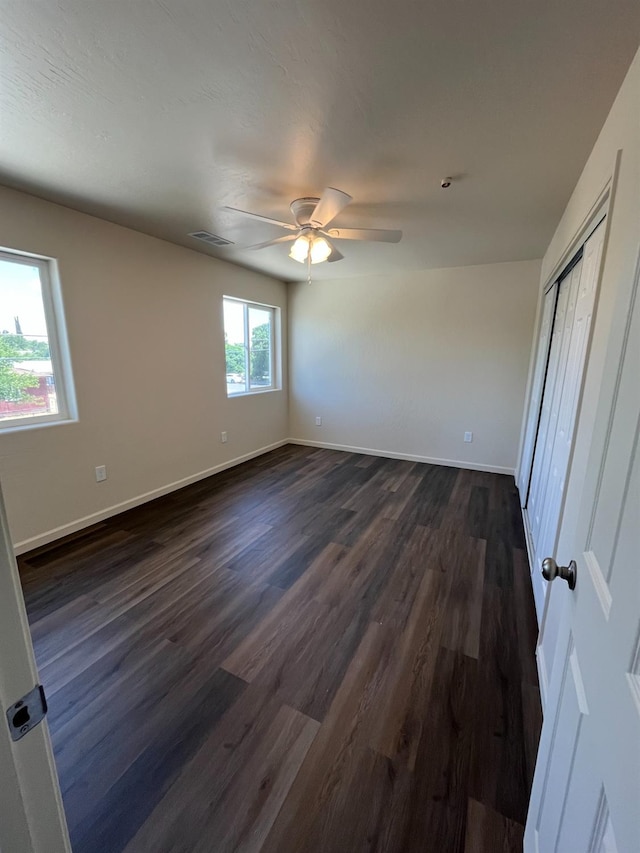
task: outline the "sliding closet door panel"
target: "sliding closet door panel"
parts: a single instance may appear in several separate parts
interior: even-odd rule
[[[522,506],[526,506],[534,450],[540,417],[540,409],[549,354],[550,339],[552,328],[558,287],[556,281],[544,296],[541,324],[536,352],[536,362],[532,382],[528,418],[519,471],[518,487]]]
[[[535,447],[527,505],[530,523],[533,517],[537,503],[540,485],[541,463],[544,448],[546,444],[550,417],[552,397],[557,375],[562,334],[567,305],[568,288],[566,279],[558,285],[557,305],[551,340],[547,374],[541,406],[539,427]]]
[[[567,301],[560,333],[560,341],[557,370],[550,400],[548,426],[544,445],[541,449],[539,476],[535,508],[531,519],[531,532],[537,559],[539,563],[540,535],[548,490],[549,476],[556,433],[564,391],[570,344],[582,268],[581,260],[561,285],[567,288]]]
[[[554,417],[554,400],[557,407],[558,397],[557,386],[562,383],[563,373],[563,342],[567,337],[566,324],[570,306],[569,301],[573,272],[560,281],[556,313],[553,329],[547,377],[543,395],[538,435],[535,448],[528,502],[527,506],[532,540],[535,548],[542,512],[542,503],[545,487],[545,473],[547,469],[553,441]]]
[[[536,550],[542,557],[555,554],[557,533],[574,434],[574,430],[596,293],[605,230],[603,222],[585,244],[581,275],[578,288],[574,318],[571,330],[564,384],[547,481],[547,486]]]

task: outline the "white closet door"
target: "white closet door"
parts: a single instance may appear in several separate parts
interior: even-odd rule
[[[534,460],[534,468],[536,472],[536,491],[531,493],[530,514],[531,534],[536,554],[538,554],[543,515],[545,509],[549,474],[555,438],[565,386],[565,382],[573,323],[583,263],[581,259],[569,274],[560,284],[560,297],[563,298],[564,306],[562,317],[556,316],[557,341],[557,362],[554,366],[554,380],[552,385],[545,389],[545,396],[548,400],[546,417],[547,425],[542,442],[538,443]]]
[[[535,573],[538,536],[542,518],[542,511],[555,429],[568,350],[568,345],[575,301],[571,304],[570,297],[576,292],[581,266],[581,260],[560,283],[551,343],[547,373],[540,416],[540,422],[535,449],[527,507],[527,515],[533,550],[531,570]],[[543,611],[536,600],[539,622]]]
[[[547,381],[543,397],[540,428],[534,458],[527,510],[533,554],[532,577],[535,603],[539,621],[543,614],[547,585],[540,572],[540,564],[545,557],[554,554],[561,513],[566,479],[569,468],[575,424],[598,281],[605,229],[603,221],[585,243],[583,257],[561,282],[552,339]]]
[[[555,552],[558,523],[573,439],[578,401],[594,304],[604,236],[604,224],[601,224],[585,244],[582,273],[580,279],[574,319],[571,334],[566,372],[547,485],[547,492],[539,538],[539,550],[546,555]]]
[[[574,318],[571,331],[563,390],[548,474],[541,522],[535,546],[538,568],[542,559],[555,554],[564,494],[573,443],[575,424],[597,287],[605,230],[602,222],[585,244]],[[545,601],[547,583],[538,570],[534,575],[534,595]],[[555,643],[554,626],[548,626],[548,643]],[[552,649],[548,650],[547,660],[551,660]]]
[[[540,411],[541,402],[549,354],[549,347],[558,287],[556,281],[544,296],[540,330],[536,352],[536,362],[532,381],[529,413],[519,471],[518,487],[522,506],[526,505]]]

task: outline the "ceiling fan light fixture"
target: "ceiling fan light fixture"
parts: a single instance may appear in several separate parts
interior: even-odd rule
[[[296,239],[291,248],[289,255],[291,258],[301,263],[305,263],[309,254],[310,248],[310,241],[306,235],[301,235]]]
[[[320,263],[326,261],[331,253],[331,248],[323,237],[316,237],[312,242],[310,251],[312,264]]]
[[[331,254],[331,248],[327,242],[323,237],[310,234],[302,234],[296,239],[291,248],[289,255],[291,258],[301,263],[310,262],[312,265],[326,261]]]

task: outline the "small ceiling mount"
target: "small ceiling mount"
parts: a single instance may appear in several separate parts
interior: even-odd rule
[[[453,179],[453,178],[449,176],[442,178],[440,184],[441,188],[446,189],[450,187],[452,183]]]

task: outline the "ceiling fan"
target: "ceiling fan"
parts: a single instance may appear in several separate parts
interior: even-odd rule
[[[280,237],[247,247],[249,249],[260,249],[283,243],[293,243],[288,256],[301,263],[314,264],[326,261],[333,262],[343,259],[343,255],[334,244],[333,240],[373,241],[395,243],[401,240],[403,234],[401,230],[363,229],[340,229],[327,227],[352,200],[351,196],[337,189],[329,187],[325,189],[320,198],[308,197],[296,199],[289,205],[296,224],[288,223],[268,217],[231,207],[224,208],[248,217],[279,226],[292,233]]]

